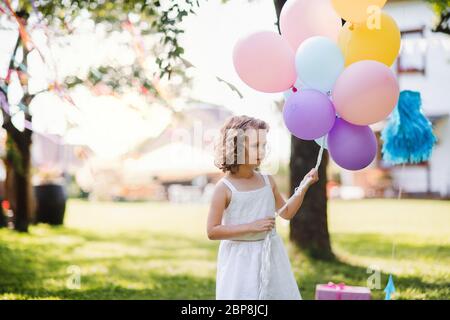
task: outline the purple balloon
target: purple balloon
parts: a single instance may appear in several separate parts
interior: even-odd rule
[[[359,170],[366,167],[375,159],[377,152],[377,141],[375,135],[369,126],[361,126],[352,124],[338,117],[335,122],[334,126],[330,132],[329,132],[327,140],[329,153],[334,161],[340,166],[345,169],[352,170]]]
[[[313,140],[321,137],[325,135],[330,131],[334,124],[336,117],[336,115],[334,107],[328,96],[316,90],[309,89],[305,89],[293,93],[286,101],[283,111],[284,122],[291,133],[298,138],[305,140]]]

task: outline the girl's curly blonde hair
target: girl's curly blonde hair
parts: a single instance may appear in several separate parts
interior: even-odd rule
[[[242,116],[234,116],[230,118],[225,122],[220,131],[220,134],[216,142],[215,149],[215,165],[224,172],[230,171],[230,172],[235,173],[242,161],[238,158],[242,156],[242,151],[245,150],[245,142],[246,134],[250,128],[256,131],[261,130],[269,131],[269,126],[265,121],[244,115]]]

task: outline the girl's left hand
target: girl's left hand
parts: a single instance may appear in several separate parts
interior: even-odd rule
[[[314,168],[312,169],[311,169],[309,173],[305,175],[304,179],[308,179],[309,178],[308,184],[306,185],[310,186],[317,182],[319,180],[318,171]]]

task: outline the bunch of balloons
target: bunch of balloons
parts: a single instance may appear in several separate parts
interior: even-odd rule
[[[286,99],[283,111],[284,121],[290,132],[299,139],[314,140],[328,149],[331,156],[338,165],[349,170],[359,170],[368,166],[377,155],[377,140],[369,125],[382,121],[390,114],[396,105],[399,97],[399,87],[395,76],[390,67],[396,59],[400,49],[400,32],[396,23],[390,16],[381,10],[387,0],[288,0],[282,9],[280,17],[280,26],[281,34],[269,31],[261,31],[247,36],[239,40],[234,47],[233,60],[236,71],[242,80],[253,89],[268,93],[283,92]],[[341,16],[346,22],[342,27]]]

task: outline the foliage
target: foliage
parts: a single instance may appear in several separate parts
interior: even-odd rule
[[[438,16],[438,21],[437,23],[434,31],[438,32],[442,32],[450,35],[450,0],[425,0],[433,6]]]
[[[76,31],[77,23],[80,19],[90,19],[96,25],[103,24],[108,33],[122,32],[122,28],[128,27],[133,36],[155,35],[160,38],[156,63],[159,69],[159,74],[150,75],[150,82],[142,66],[142,56],[145,52],[140,52],[141,56],[137,55],[137,63],[141,67],[130,70],[133,78],[122,81],[124,74],[119,73],[117,69],[106,67],[99,71],[90,70],[91,79],[72,78],[67,80],[69,85],[91,81],[93,75],[100,73],[99,79],[104,80],[116,93],[121,84],[136,86],[140,91],[153,99],[160,96],[157,85],[154,81],[167,75],[169,79],[173,73],[183,74],[183,67],[180,59],[183,51],[178,42],[178,36],[184,31],[180,28],[182,20],[188,15],[194,13],[194,8],[199,6],[199,0],[162,1],[152,0],[121,0],[115,1],[65,0],[61,1],[51,0],[20,0],[16,1],[4,0],[0,3],[1,23],[10,24],[12,20],[17,24],[18,38],[11,54],[10,61],[5,78],[0,79],[0,92],[6,99],[6,103],[2,102],[3,126],[7,131],[9,136],[20,146],[18,150],[23,161],[25,170],[12,166],[14,170],[27,178],[17,180],[10,188],[9,193],[16,202],[25,205],[15,206],[16,225],[26,232],[31,214],[28,192],[21,192],[16,194],[17,190],[32,190],[27,186],[21,185],[29,183],[28,158],[31,140],[32,115],[29,110],[31,102],[37,94],[47,90],[31,93],[28,87],[28,55],[36,50],[45,64],[46,59],[30,36],[30,29],[37,26],[45,30],[48,44],[54,40],[49,37],[50,31],[63,37]],[[23,95],[19,104],[25,119],[25,130],[20,130],[13,124],[9,109],[8,93],[14,74],[18,76]],[[73,101],[67,92],[67,86],[56,79],[53,83],[49,83],[48,90],[53,90],[61,97],[73,104]],[[7,150],[9,155],[16,150]],[[164,96],[161,101],[165,102]],[[8,170],[9,175],[13,172]]]
[[[107,24],[107,28],[110,32],[122,30],[124,22],[131,20],[139,26],[139,30],[142,35],[151,34],[160,34],[160,43],[163,47],[157,61],[161,71],[160,77],[169,76],[175,71],[180,72],[178,59],[183,52],[183,48],[179,45],[178,37],[183,31],[180,24],[187,15],[195,13],[194,9],[200,5],[198,0],[165,1],[153,0],[128,0],[108,1],[72,0],[58,1],[54,0],[44,1],[34,1],[34,9],[31,5],[33,2],[28,0],[21,0],[18,11],[23,10],[29,12],[36,10],[51,27],[69,33],[73,31],[78,17],[91,18],[97,24],[102,23]]]
[[[182,32],[181,23],[188,14],[195,14],[194,9],[199,6],[199,1],[192,0],[176,1],[148,1],[142,0],[124,1],[84,1],[78,0],[56,1],[36,1],[23,0],[15,2],[14,15],[10,10],[10,1],[4,1],[0,6],[3,12],[8,13],[10,19],[19,22],[19,32],[21,39],[12,53],[10,68],[20,76],[26,74],[27,53],[37,50],[46,63],[45,55],[35,46],[30,36],[31,29],[38,27],[45,30],[48,44],[61,42],[66,36],[76,33],[81,20],[90,20],[96,25],[101,25],[108,35],[127,32],[131,38],[127,45],[136,51],[135,60],[132,64],[126,66],[109,64],[93,67],[85,78],[75,75],[67,77],[62,86],[56,81],[49,84],[49,90],[55,89],[58,93],[67,96],[63,91],[79,84],[84,84],[93,88],[97,85],[108,87],[109,93],[118,94],[131,88],[146,96],[160,98],[159,80],[166,76],[170,79],[173,74],[181,77],[185,85],[188,80],[184,75],[184,61],[180,59],[184,51],[177,39]],[[144,67],[145,59],[153,56],[158,70],[153,70],[153,75]],[[148,36],[152,38],[150,52],[146,50],[144,40],[148,40]],[[2,88],[6,96],[9,83],[9,75]],[[27,113],[28,104],[20,103],[21,108]],[[22,85],[27,94],[27,79]],[[20,47],[26,47],[22,56]]]

